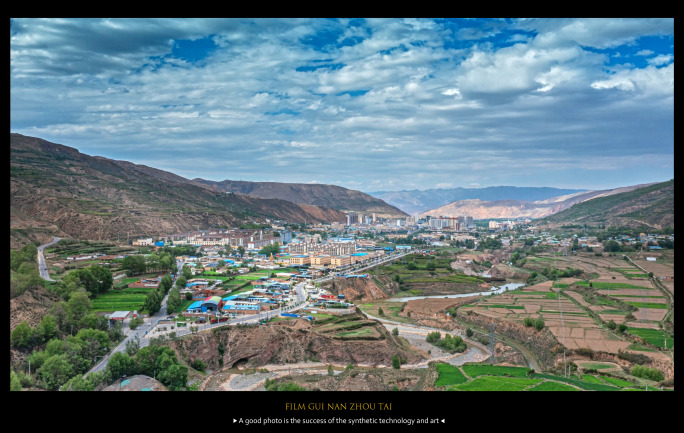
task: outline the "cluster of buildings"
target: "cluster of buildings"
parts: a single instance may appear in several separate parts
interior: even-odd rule
[[[476,227],[472,216],[467,216],[449,217],[443,216],[433,217],[427,216],[427,222],[431,230],[442,230],[444,229],[456,231],[463,231],[477,228]]]
[[[274,236],[273,231],[244,229],[212,229],[210,230],[201,230],[184,234],[177,234],[162,236],[158,240],[162,242],[172,242],[176,245],[217,246],[229,246],[233,248],[243,247],[247,250],[252,249],[259,249],[277,242],[282,243],[286,240]],[[291,238],[291,232],[284,230],[278,233],[282,236]]]
[[[526,225],[531,223],[531,219],[521,219],[517,220],[510,221],[512,220],[500,221],[489,221],[489,231],[502,231],[513,230],[520,226]]]

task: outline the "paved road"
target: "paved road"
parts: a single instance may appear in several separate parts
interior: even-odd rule
[[[53,237],[53,241],[47,244],[41,245],[37,248],[38,252],[37,257],[38,255],[38,264],[41,278],[45,280],[50,282],[54,282],[55,280],[50,279],[46,266],[46,263],[44,258],[43,251],[45,248],[50,246],[59,242],[62,238],[57,237]]]

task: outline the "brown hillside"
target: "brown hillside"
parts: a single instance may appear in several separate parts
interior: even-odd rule
[[[303,206],[280,199],[262,199],[246,195],[213,191],[174,174],[124,161],[119,161],[85,155],[72,148],[40,139],[10,133],[10,217],[11,245],[25,242],[28,236],[20,236],[21,232],[12,234],[12,229],[32,230],[36,227],[55,226],[51,234],[96,240],[115,239],[117,235],[150,236],[189,230],[198,227],[235,226],[243,222],[270,219],[280,219],[293,222],[344,222],[345,216],[340,210],[311,205]]]

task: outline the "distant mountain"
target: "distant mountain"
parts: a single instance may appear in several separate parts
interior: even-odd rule
[[[652,184],[642,185],[644,184],[605,190],[581,192],[535,201],[505,200],[484,201],[480,200],[460,200],[423,213],[420,215],[441,216],[471,216],[475,219],[506,218],[522,218],[527,217],[536,219],[555,214],[569,208],[574,205],[601,197],[606,197],[638,189]]]
[[[212,226],[235,226],[247,221],[269,219],[280,219],[292,222],[344,222],[345,214],[335,209],[310,205],[301,205],[278,199],[263,199],[241,194],[228,194],[210,189],[198,183],[168,172],[133,163],[86,155],[73,148],[31,137],[10,133],[10,222],[11,244],[13,229],[18,232],[30,228],[51,226],[53,233],[94,240],[114,239],[118,236],[156,235]]]
[[[194,181],[206,186],[212,187],[219,191],[239,193],[262,198],[280,198],[294,203],[329,207],[335,209],[343,211],[355,211],[368,214],[373,213],[380,217],[407,217],[406,213],[399,209],[386,203],[382,200],[371,196],[362,192],[333,185],[317,184],[286,183],[268,182],[256,182],[225,180],[220,182],[198,179],[194,179]]]
[[[573,189],[562,189],[546,187],[529,187],[497,186],[482,188],[463,188],[439,189],[399,191],[386,191],[370,192],[369,194],[386,202],[412,215],[425,212],[459,200],[475,200],[488,201],[503,200],[536,201],[543,200],[559,196],[577,193],[587,190]]]
[[[538,221],[537,224],[555,226],[571,223],[595,225],[601,223],[607,225],[634,227],[647,227],[657,229],[674,228],[674,179],[666,182],[652,184],[628,191],[606,196],[598,196],[590,200],[578,203],[567,209]]]

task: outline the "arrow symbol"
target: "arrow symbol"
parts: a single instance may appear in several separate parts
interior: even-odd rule
[[[443,419],[440,421],[443,423],[445,423],[445,420]]]
[[[235,419],[233,419],[233,423],[236,423],[238,421]]]

